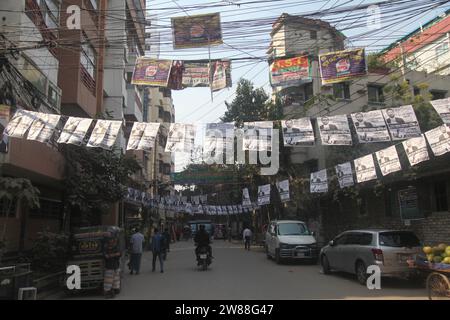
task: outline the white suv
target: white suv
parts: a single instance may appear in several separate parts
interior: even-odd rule
[[[289,220],[280,220],[278,221],[273,221],[270,223],[265,236],[265,245],[266,253],[268,258],[274,258],[277,263],[281,263],[283,259],[299,259],[311,261],[313,263],[317,263],[318,257],[318,248],[316,240],[313,233],[309,231],[305,223],[301,221]]]

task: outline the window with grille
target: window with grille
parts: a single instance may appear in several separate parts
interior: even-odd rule
[[[86,36],[82,37],[84,39],[82,47],[80,58],[80,62],[81,64],[92,78],[94,79],[95,77],[95,68],[96,64],[95,51],[91,44],[89,42]]]
[[[54,220],[62,219],[62,213],[63,209],[62,202],[54,200],[40,198],[40,207],[38,208],[30,209],[30,210],[29,214],[30,218],[45,219],[56,219]]]
[[[384,103],[384,98],[383,87],[379,85],[369,85],[368,88],[368,101],[372,103]]]
[[[338,83],[333,85],[333,93],[334,97],[338,99],[342,99],[349,100],[350,98],[350,87],[348,83]]]
[[[434,184],[435,205],[436,212],[437,211],[448,211],[448,205],[447,188],[446,181],[439,181]]]

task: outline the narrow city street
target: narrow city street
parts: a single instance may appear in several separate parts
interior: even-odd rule
[[[320,265],[309,265],[301,263],[291,263],[278,265],[272,260],[268,260],[261,248],[254,248],[249,252],[244,250],[242,245],[216,240],[213,247],[214,262],[206,272],[200,271],[195,265],[193,242],[180,242],[173,244],[165,265],[165,272],[161,275],[158,265],[156,272],[151,273],[151,254],[146,252],[142,260],[142,269],[140,275],[133,275],[125,274],[122,293],[115,299],[184,300],[247,300],[251,299],[274,300],[307,299],[426,299],[426,290],[404,280],[382,279],[382,290],[370,290],[358,284],[353,275],[338,274],[326,275],[320,274]],[[91,299],[104,299],[100,296],[82,294],[72,298]],[[57,299],[66,298],[65,296],[54,296],[50,299]]]

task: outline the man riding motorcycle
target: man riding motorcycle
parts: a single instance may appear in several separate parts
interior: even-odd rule
[[[198,265],[200,265],[200,261],[199,256],[200,249],[204,247],[207,248],[209,256],[212,258],[212,249],[210,245],[210,237],[208,233],[207,231],[206,233],[205,226],[201,224],[199,230],[196,234],[194,239],[196,246],[195,252],[196,254]]]

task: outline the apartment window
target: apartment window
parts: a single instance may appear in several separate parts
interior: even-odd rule
[[[57,220],[62,218],[62,209],[63,207],[61,202],[53,200],[40,198],[39,200],[40,204],[40,208],[31,209],[30,212],[30,218],[49,219],[55,219]]]
[[[95,10],[98,10],[98,0],[90,0],[90,2],[92,6]]]
[[[447,188],[446,181],[439,181],[441,182],[436,182],[434,185],[435,203],[435,207],[436,211],[448,211],[448,207]]]
[[[44,19],[45,25],[50,29],[57,29],[59,25],[59,21],[60,3],[58,0],[37,0],[36,2],[39,6],[41,10],[42,15]]]
[[[82,46],[82,50],[80,58],[82,66],[85,68],[89,75],[93,78],[95,78],[95,68],[96,64],[95,51],[91,44],[88,41],[86,37],[84,37],[84,43]]]
[[[369,85],[368,88],[368,101],[372,103],[384,103],[384,98],[383,87],[379,85]]]
[[[350,86],[349,84],[344,82],[345,83],[338,83],[333,85],[333,91],[334,97],[338,99],[342,99],[349,100],[350,98]]]
[[[436,47],[435,51],[436,53],[436,57],[438,58],[448,53],[449,51],[449,44],[446,42],[445,42],[440,45]]]
[[[312,30],[311,32],[310,30],[310,39],[316,40],[317,38],[317,31]]]
[[[44,94],[46,93],[47,85],[47,79],[45,75],[29,60],[26,58],[24,58],[23,67],[22,73],[25,78],[32,83],[35,88],[40,92]]]
[[[446,98],[447,92],[448,91],[436,90],[430,90],[430,94],[432,95],[432,100],[435,100],[442,99]]]

